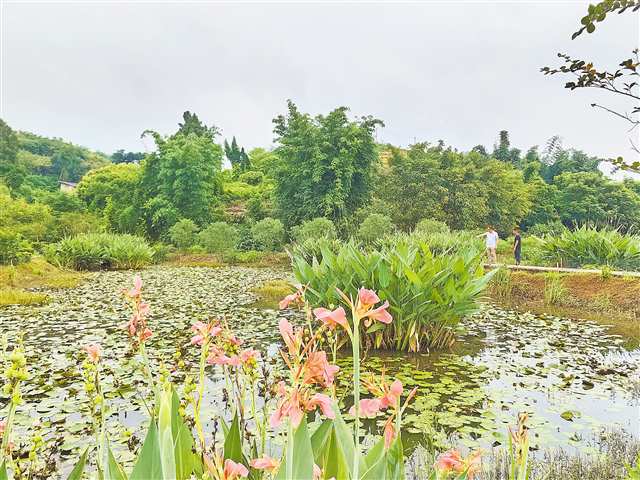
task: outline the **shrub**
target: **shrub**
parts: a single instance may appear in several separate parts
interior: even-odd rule
[[[30,260],[33,250],[31,243],[23,238],[21,234],[6,228],[0,230],[0,264],[16,264],[26,262]]]
[[[445,234],[450,232],[448,225],[444,222],[429,218],[425,218],[420,221],[416,226],[415,231],[424,234]]]
[[[512,272],[506,268],[498,268],[491,281],[490,284],[491,289],[495,297],[502,300],[506,300],[511,297],[513,289]]]
[[[266,218],[256,223],[250,231],[255,242],[264,250],[276,251],[282,249],[285,239],[285,230],[281,220],[270,218]]]
[[[54,231],[53,235],[56,240],[67,237],[72,237],[80,234],[89,233],[99,233],[102,229],[102,224],[100,219],[94,214],[85,212],[70,212],[59,214],[56,218],[54,224]]]
[[[542,253],[545,259],[551,262],[570,267],[582,267],[588,265],[606,265],[614,268],[626,270],[640,270],[640,238],[636,236],[624,235],[616,230],[600,229],[584,226],[573,231],[565,230],[561,235],[553,237],[545,237],[541,244]]]
[[[536,224],[531,227],[527,230],[527,234],[531,236],[543,237],[547,235],[556,236],[561,234],[568,229],[559,221],[553,221],[553,222],[542,224]]]
[[[328,219],[323,217],[319,217],[312,220],[306,221],[292,229],[292,235],[296,242],[301,243],[307,240],[315,240],[323,238],[330,239],[336,238],[336,229],[334,223]]]
[[[382,300],[388,300],[394,320],[384,331],[369,331],[366,339],[370,346],[415,351],[448,346],[452,343],[454,328],[462,317],[475,311],[478,307],[479,296],[493,274],[484,274],[479,253],[472,250],[462,251],[454,254],[437,256],[432,254],[427,243],[413,238],[399,237],[395,243],[381,248],[364,250],[351,243],[342,245],[336,254],[327,248],[323,248],[321,261],[309,261],[302,255],[293,253],[293,270],[298,282],[308,286],[305,296],[313,306],[340,304],[342,300],[335,288],[355,297],[361,286],[376,290]]]
[[[99,233],[101,234],[83,234],[65,239],[55,244],[49,245],[45,250],[45,255],[48,261],[61,266],[78,270],[123,269],[137,269],[150,264],[154,256],[154,251],[144,239],[132,235]]]
[[[357,235],[359,239],[366,243],[371,243],[392,232],[395,228],[390,217],[377,213],[373,213],[366,217],[359,226]]]
[[[264,174],[259,171],[248,171],[239,175],[238,179],[242,182],[246,183],[250,185],[258,185],[263,182],[264,178]]]
[[[172,243],[177,247],[181,249],[186,249],[196,244],[198,228],[195,222],[189,219],[182,219],[172,226],[169,230],[169,237]]]
[[[235,227],[224,222],[214,222],[201,231],[198,235],[198,243],[209,253],[221,253],[231,251],[235,249],[239,240],[239,236]]]

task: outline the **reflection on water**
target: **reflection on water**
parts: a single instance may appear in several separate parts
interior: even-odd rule
[[[560,446],[580,449],[592,432],[602,426],[619,425],[640,437],[638,411],[640,349],[628,352],[621,348],[622,340],[596,324],[506,311],[487,306],[478,314],[463,322],[464,334],[451,352],[413,355],[384,352],[368,352],[362,366],[364,370],[401,378],[406,388],[419,387],[419,393],[405,416],[408,447],[419,443],[440,444],[453,434],[461,444],[490,446],[504,443],[507,423],[512,423],[520,410],[530,412],[534,448]],[[148,392],[132,358],[127,357],[127,339],[120,327],[129,316],[119,291],[130,282],[133,272],[104,272],[76,289],[52,292],[53,302],[43,306],[17,306],[0,309],[1,330],[11,335],[20,329],[28,332],[26,340],[32,348],[32,380],[25,387],[25,400],[18,421],[25,427],[39,416],[48,439],[62,437],[60,450],[63,457],[86,443],[88,428],[87,418],[77,412],[79,403],[85,400],[78,368],[80,345],[97,340],[105,350],[105,387],[113,412],[110,422],[111,437],[125,462],[132,455],[126,446],[132,434],[138,438],[147,417],[140,399]],[[250,289],[266,281],[289,276],[287,272],[236,267],[219,269],[158,267],[143,271],[146,299],[152,306],[151,324],[154,330],[149,352],[168,363],[178,347],[182,348],[188,362],[196,362],[197,351],[188,347],[189,327],[194,320],[223,317],[247,344],[276,354],[277,322],[281,312],[251,308],[255,299]],[[210,371],[207,385],[206,430],[214,430],[213,419],[221,410],[223,381],[220,372]],[[349,358],[339,359],[342,370],[340,384],[343,395],[351,380]],[[374,430],[375,420],[365,426]],[[345,394],[344,407],[350,404]],[[0,407],[7,399],[0,397]]]

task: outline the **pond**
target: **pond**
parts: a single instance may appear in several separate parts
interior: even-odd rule
[[[487,305],[476,315],[463,321],[465,332],[452,352],[415,355],[369,352],[363,362],[363,370],[399,377],[407,387],[419,386],[418,395],[405,416],[408,447],[428,443],[443,444],[452,439],[463,445],[488,447],[506,442],[506,426],[513,423],[519,411],[529,412],[533,449],[558,447],[584,450],[598,428],[618,426],[640,437],[638,411],[640,404],[640,350],[625,351],[622,338],[607,334],[606,328],[594,323],[511,312]],[[86,444],[90,420],[79,412],[86,399],[80,374],[81,346],[91,342],[102,343],[105,359],[104,384],[113,413],[108,421],[111,439],[124,462],[133,458],[132,452],[140,441],[145,418],[141,376],[128,352],[128,340],[122,328],[130,314],[120,291],[131,283],[134,272],[105,272],[94,274],[77,289],[50,291],[51,302],[42,306],[16,306],[0,309],[0,324],[10,340],[18,330],[23,330],[29,347],[31,380],[24,387],[25,404],[21,406],[18,422],[22,430],[36,426],[68,469],[68,458]],[[147,351],[169,371],[179,350],[181,358],[195,366],[198,350],[187,347],[191,334],[192,321],[223,317],[247,345],[274,354],[279,342],[277,323],[282,314],[295,318],[297,313],[255,308],[251,289],[271,280],[290,278],[290,272],[270,269],[153,267],[142,272],[145,299],[151,304],[150,324],[155,331]],[[210,419],[222,406],[222,378],[212,371],[207,387],[210,402],[204,413]],[[350,366],[347,358],[339,360],[343,384],[350,382]],[[211,431],[214,427],[212,421],[204,427]],[[0,396],[0,408],[8,400]]]

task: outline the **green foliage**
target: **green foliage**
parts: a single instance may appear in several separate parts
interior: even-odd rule
[[[567,228],[559,221],[555,221],[555,222],[535,224],[531,228],[527,230],[527,234],[532,236],[543,237],[548,235],[553,236],[561,235]]]
[[[55,244],[48,245],[44,252],[48,261],[61,266],[78,270],[125,269],[137,269],[150,264],[154,256],[154,252],[144,239],[130,235],[102,233],[98,234],[82,234],[75,237],[65,239]]]
[[[627,230],[640,229],[640,195],[622,184],[614,182],[606,178],[600,173],[580,172],[582,173],[563,173],[554,179],[554,184],[558,187],[557,208],[560,218],[565,225],[597,224],[602,226],[609,225]]]
[[[251,234],[253,239],[262,250],[276,251],[281,250],[284,244],[286,235],[284,226],[280,220],[271,218],[264,218],[251,227]]]
[[[209,253],[220,253],[232,251],[236,248],[239,240],[239,236],[236,228],[224,222],[214,222],[202,230],[198,235],[198,243]]]
[[[301,243],[310,240],[317,240],[322,238],[331,239],[336,238],[336,227],[332,221],[323,217],[313,219],[303,222],[301,225],[297,226],[292,229],[292,237],[296,242]]]
[[[103,223],[100,218],[93,214],[88,212],[67,212],[56,215],[51,230],[50,238],[55,240],[67,237],[71,237],[85,233],[97,233],[103,231]]]
[[[17,158],[19,146],[17,136],[10,126],[4,120],[0,119],[0,181],[4,183],[13,189],[19,187],[22,183],[27,172],[18,162]]]
[[[425,241],[415,238],[401,237],[394,244],[378,249],[362,250],[351,244],[345,244],[335,253],[325,248],[319,261],[310,261],[298,252],[294,252],[293,267],[298,282],[308,286],[306,297],[313,306],[339,304],[342,300],[336,291],[336,287],[355,298],[360,287],[374,289],[383,300],[388,300],[394,320],[384,331],[371,331],[366,338],[372,346],[403,350],[418,351],[450,344],[453,330],[462,317],[478,309],[479,296],[492,276],[484,274],[480,256],[474,249],[449,255],[434,255]]]
[[[419,221],[415,228],[415,232],[423,234],[446,234],[450,232],[450,230],[446,223],[441,221],[429,218],[426,218]]]
[[[174,135],[166,139],[153,132],[149,132],[155,139],[158,150],[148,156],[143,163],[140,193],[146,200],[143,207],[147,233],[153,238],[161,238],[179,218],[187,218],[201,224],[209,221],[212,217],[213,207],[221,191],[219,176],[222,160],[222,148],[214,143],[210,135],[199,135],[193,132],[185,133],[179,131]]]
[[[413,145],[407,152],[393,148],[388,169],[382,170],[376,185],[376,195],[382,203],[381,207],[401,230],[411,231],[420,220],[426,217],[444,222],[451,228],[461,230],[478,228],[490,223],[501,233],[509,231],[525,217],[530,209],[530,188],[524,181],[522,172],[508,163],[489,158],[477,152],[463,154],[441,144],[434,146],[424,143]]]
[[[225,154],[227,158],[231,164],[234,171],[244,172],[250,168],[250,160],[244,149],[239,147],[236,140],[235,136],[234,136],[230,145],[225,139],[224,144],[224,148]]]
[[[353,122],[347,118],[347,108],[340,107],[325,116],[321,115],[314,118],[300,112],[290,100],[287,115],[282,115],[274,119],[277,148],[275,152],[279,160],[274,164],[275,194],[276,205],[280,216],[289,227],[313,218],[325,217],[335,221],[361,207],[369,197],[372,183],[372,168],[377,159],[377,154],[373,136],[374,129],[383,122],[369,116]]]
[[[371,243],[393,232],[395,227],[390,217],[383,214],[373,213],[363,220],[358,229],[357,238],[366,243]]]
[[[140,166],[133,164],[113,164],[92,171],[85,175],[79,183],[76,190],[77,195],[92,211],[103,211],[107,206],[107,202],[109,198],[118,205],[129,205],[133,199],[140,180],[141,172]]]
[[[174,224],[169,230],[169,237],[172,243],[177,247],[181,249],[185,249],[195,245],[197,240],[198,226],[191,219],[183,219]]]
[[[544,295],[545,303],[548,305],[556,305],[560,304],[566,295],[567,291],[562,278],[558,272],[545,273]]]
[[[513,289],[513,284],[511,276],[511,270],[502,267],[497,269],[490,283],[491,290],[495,297],[502,300],[508,300],[511,296]]]
[[[17,198],[12,198],[7,189],[0,184],[0,224],[3,227],[21,235],[24,239],[33,242],[37,242],[45,240],[50,234],[52,225],[54,218],[50,208],[45,205],[34,203],[29,203],[23,199]]]
[[[264,178],[264,174],[259,171],[250,170],[246,171],[238,176],[238,179],[242,182],[246,183],[250,185],[258,185],[263,182]]]
[[[30,260],[33,250],[31,243],[23,238],[21,234],[8,228],[0,228],[0,264],[14,264],[26,262]]]
[[[573,231],[566,230],[558,236],[552,237],[545,237],[541,246],[544,256],[548,261],[570,267],[581,267],[587,265],[607,265],[617,269],[626,270],[640,270],[640,240],[637,236],[625,235],[616,230],[604,229],[583,226]]]

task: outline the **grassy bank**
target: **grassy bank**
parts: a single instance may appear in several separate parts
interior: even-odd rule
[[[274,252],[248,251],[246,252],[233,252],[225,254],[189,253],[177,253],[169,254],[163,263],[171,266],[204,267],[217,268],[232,265],[239,265],[258,268],[279,267],[290,267],[290,260],[287,254],[283,252]]]
[[[77,286],[85,278],[83,274],[60,269],[50,264],[40,257],[33,257],[29,262],[17,265],[8,265],[0,266],[0,305],[25,304],[41,304],[47,302],[47,295],[41,292],[33,291],[42,288],[71,288]]]
[[[640,278],[608,277],[592,274],[552,274],[502,270],[495,275],[487,292],[491,299],[502,305],[520,310],[526,310],[541,314],[545,313],[566,317],[593,320],[609,325],[611,333],[619,334],[626,338],[628,347],[637,347],[640,343]]]

